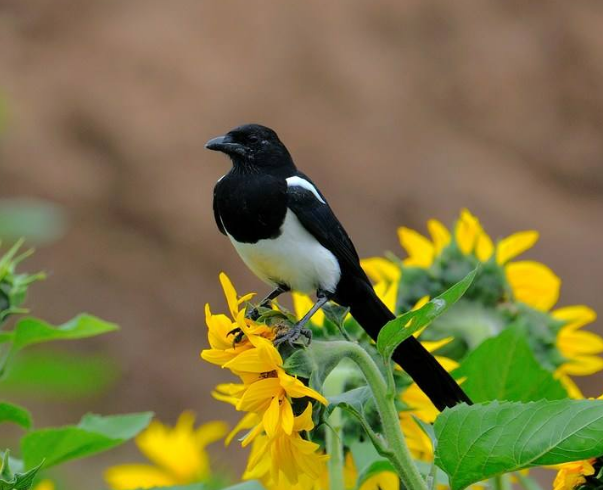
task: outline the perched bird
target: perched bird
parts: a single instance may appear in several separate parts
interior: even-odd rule
[[[308,293],[316,293],[317,301],[301,321],[288,331],[277,336],[274,343],[293,342],[302,335],[311,336],[305,326],[314,313],[330,300],[349,308],[352,316],[375,341],[381,328],[395,316],[376,295],[368,278],[360,265],[359,257],[351,240],[320,191],[310,179],[297,169],[289,152],[272,129],[256,124],[249,124],[235,128],[223,136],[211,139],[206,145],[207,149],[225,153],[232,161],[232,169],[217,181],[214,191],[213,209],[219,231],[228,237],[247,266],[262,280],[274,288],[261,304],[266,305],[282,293],[292,290]],[[392,358],[411,376],[439,410],[462,402],[471,403],[465,393],[439,363],[414,337],[409,337],[396,350]]]

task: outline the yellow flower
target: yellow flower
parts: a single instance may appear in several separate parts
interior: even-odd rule
[[[202,351],[201,357],[210,363],[222,366],[235,358],[241,353],[254,347],[249,338],[254,335],[274,338],[274,331],[264,325],[260,325],[245,317],[244,303],[253,297],[255,293],[250,293],[239,298],[227,274],[221,273],[219,277],[228,305],[232,320],[225,315],[221,314],[216,315],[212,314],[209,304],[205,304],[205,313],[208,330],[208,339],[211,348]],[[239,329],[244,335],[237,343],[233,333],[234,329]]]
[[[372,476],[361,485],[359,490],[399,490],[400,487],[399,478],[396,473],[388,471],[383,471]],[[350,490],[356,488],[356,482],[358,477],[358,473],[352,454],[348,452],[345,457],[344,472],[344,480],[345,488]],[[328,489],[327,484],[323,488]]]
[[[592,463],[596,460],[593,459],[589,460],[566,463],[554,466],[559,470],[553,484],[553,490],[574,490],[577,486],[586,482],[585,476],[589,476],[594,474],[595,470]]]
[[[368,276],[373,282],[377,283],[381,281],[392,282],[399,282],[401,274],[401,269],[389,260],[381,257],[374,257],[361,260],[361,265]]]
[[[55,490],[55,486],[53,482],[50,480],[46,479],[41,481],[33,487],[33,490]]]
[[[533,247],[539,236],[536,231],[525,231],[516,233],[500,241],[495,247],[492,240],[482,227],[478,219],[467,210],[463,208],[455,228],[454,238],[459,250],[465,255],[474,255],[480,262],[486,262],[494,257],[497,264],[505,269],[505,275],[513,293],[514,299],[542,311],[548,311],[558,300],[561,283],[559,278],[546,265],[532,261],[511,262],[514,258]],[[401,246],[408,252],[408,258],[403,261],[404,265],[425,268],[430,268],[441,253],[451,242],[451,235],[439,221],[431,220],[428,224],[431,240],[410,229],[402,227],[398,231]]]
[[[208,445],[224,437],[227,431],[227,427],[225,423],[218,421],[206,423],[195,430],[194,426],[195,416],[190,412],[184,412],[179,418],[175,427],[170,427],[154,420],[149,427],[136,438],[136,443],[140,450],[155,466],[143,464],[130,464],[115,466],[108,469],[105,474],[105,479],[112,490],[124,490],[200,482],[206,480],[211,475],[208,455],[205,449]]]
[[[256,348],[244,351],[234,359],[223,365],[244,379],[245,388],[237,393],[236,409],[240,411],[252,412],[262,416],[262,427],[269,437],[275,437],[280,428],[290,436],[294,429],[294,417],[290,399],[307,397],[312,398],[326,405],[328,401],[319,393],[306,386],[298,379],[287,374],[282,367],[283,361],[280,354],[271,341],[260,337],[250,336],[250,340]],[[245,444],[251,442],[250,438],[246,438]]]
[[[585,325],[596,321],[596,314],[592,309],[585,306],[581,305],[561,308],[551,312],[553,318],[564,322],[557,336],[557,348],[568,361],[560,366],[557,372],[561,375],[583,376],[593,374],[603,369],[603,359],[599,356],[603,351],[603,339],[594,333],[581,330]]]
[[[254,440],[251,453],[243,479],[258,479],[264,482],[268,488],[277,487],[286,483],[290,486],[297,485],[303,480],[315,481],[319,479],[325,470],[325,462],[329,457],[318,452],[320,446],[301,437],[300,432],[313,430],[314,426],[312,419],[312,406],[309,402],[302,414],[294,418],[291,436],[280,430],[272,437],[265,435],[258,435]]]

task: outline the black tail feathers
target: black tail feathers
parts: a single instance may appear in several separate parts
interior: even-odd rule
[[[471,405],[472,402],[457,383],[435,358],[425,349],[417,339],[411,337],[400,344],[393,354],[393,360],[398,364],[410,375],[420,388],[440,411],[447,407],[451,407],[463,402]],[[368,285],[363,295],[357,295],[355,301],[350,301],[351,314],[371,337],[376,340],[379,332],[386,323],[395,318],[395,316],[376,295],[371,287]]]

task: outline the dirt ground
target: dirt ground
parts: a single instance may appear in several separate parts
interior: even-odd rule
[[[226,270],[242,292],[264,288],[243,266],[212,220],[211,199],[214,182],[229,168],[227,160],[203,149],[205,141],[243,122],[260,122],[277,129],[300,167],[319,184],[365,257],[398,248],[395,230],[400,224],[424,230],[424,221],[433,216],[450,223],[463,206],[475,212],[494,238],[519,230],[539,229],[542,241],[528,256],[549,264],[563,279],[561,305],[585,303],[602,312],[603,234],[603,4],[599,1],[466,1],[408,0],[279,2],[264,0],[179,1],[137,0],[76,1],[0,0],[0,92],[8,107],[8,121],[0,142],[0,197],[40,197],[62,205],[70,216],[65,238],[39,250],[31,266],[47,269],[51,276],[30,298],[36,315],[59,323],[84,310],[121,324],[121,333],[70,346],[84,352],[106,353],[119,363],[124,375],[112,391],[100,399],[66,403],[41,399],[33,410],[39,426],[74,422],[86,409],[108,414],[149,409],[170,422],[185,408],[194,408],[202,420],[239,417],[210,398],[209,391],[224,374],[199,360],[199,350],[205,345],[204,302],[224,306],[216,275]],[[75,473],[89,470],[85,488],[97,488],[103,465],[135,457],[131,447],[67,468]],[[585,388],[587,395],[600,395],[602,376]]]

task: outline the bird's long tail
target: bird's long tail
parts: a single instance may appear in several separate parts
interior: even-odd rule
[[[406,371],[440,411],[447,407],[452,407],[461,402],[471,404],[472,402],[457,383],[435,358],[426,350],[416,338],[410,337],[398,346],[393,355],[393,360]],[[386,323],[396,317],[376,295],[372,287],[367,284],[365,293],[361,295],[361,299],[357,299],[351,303],[351,314],[369,335],[376,341],[379,332]]]

